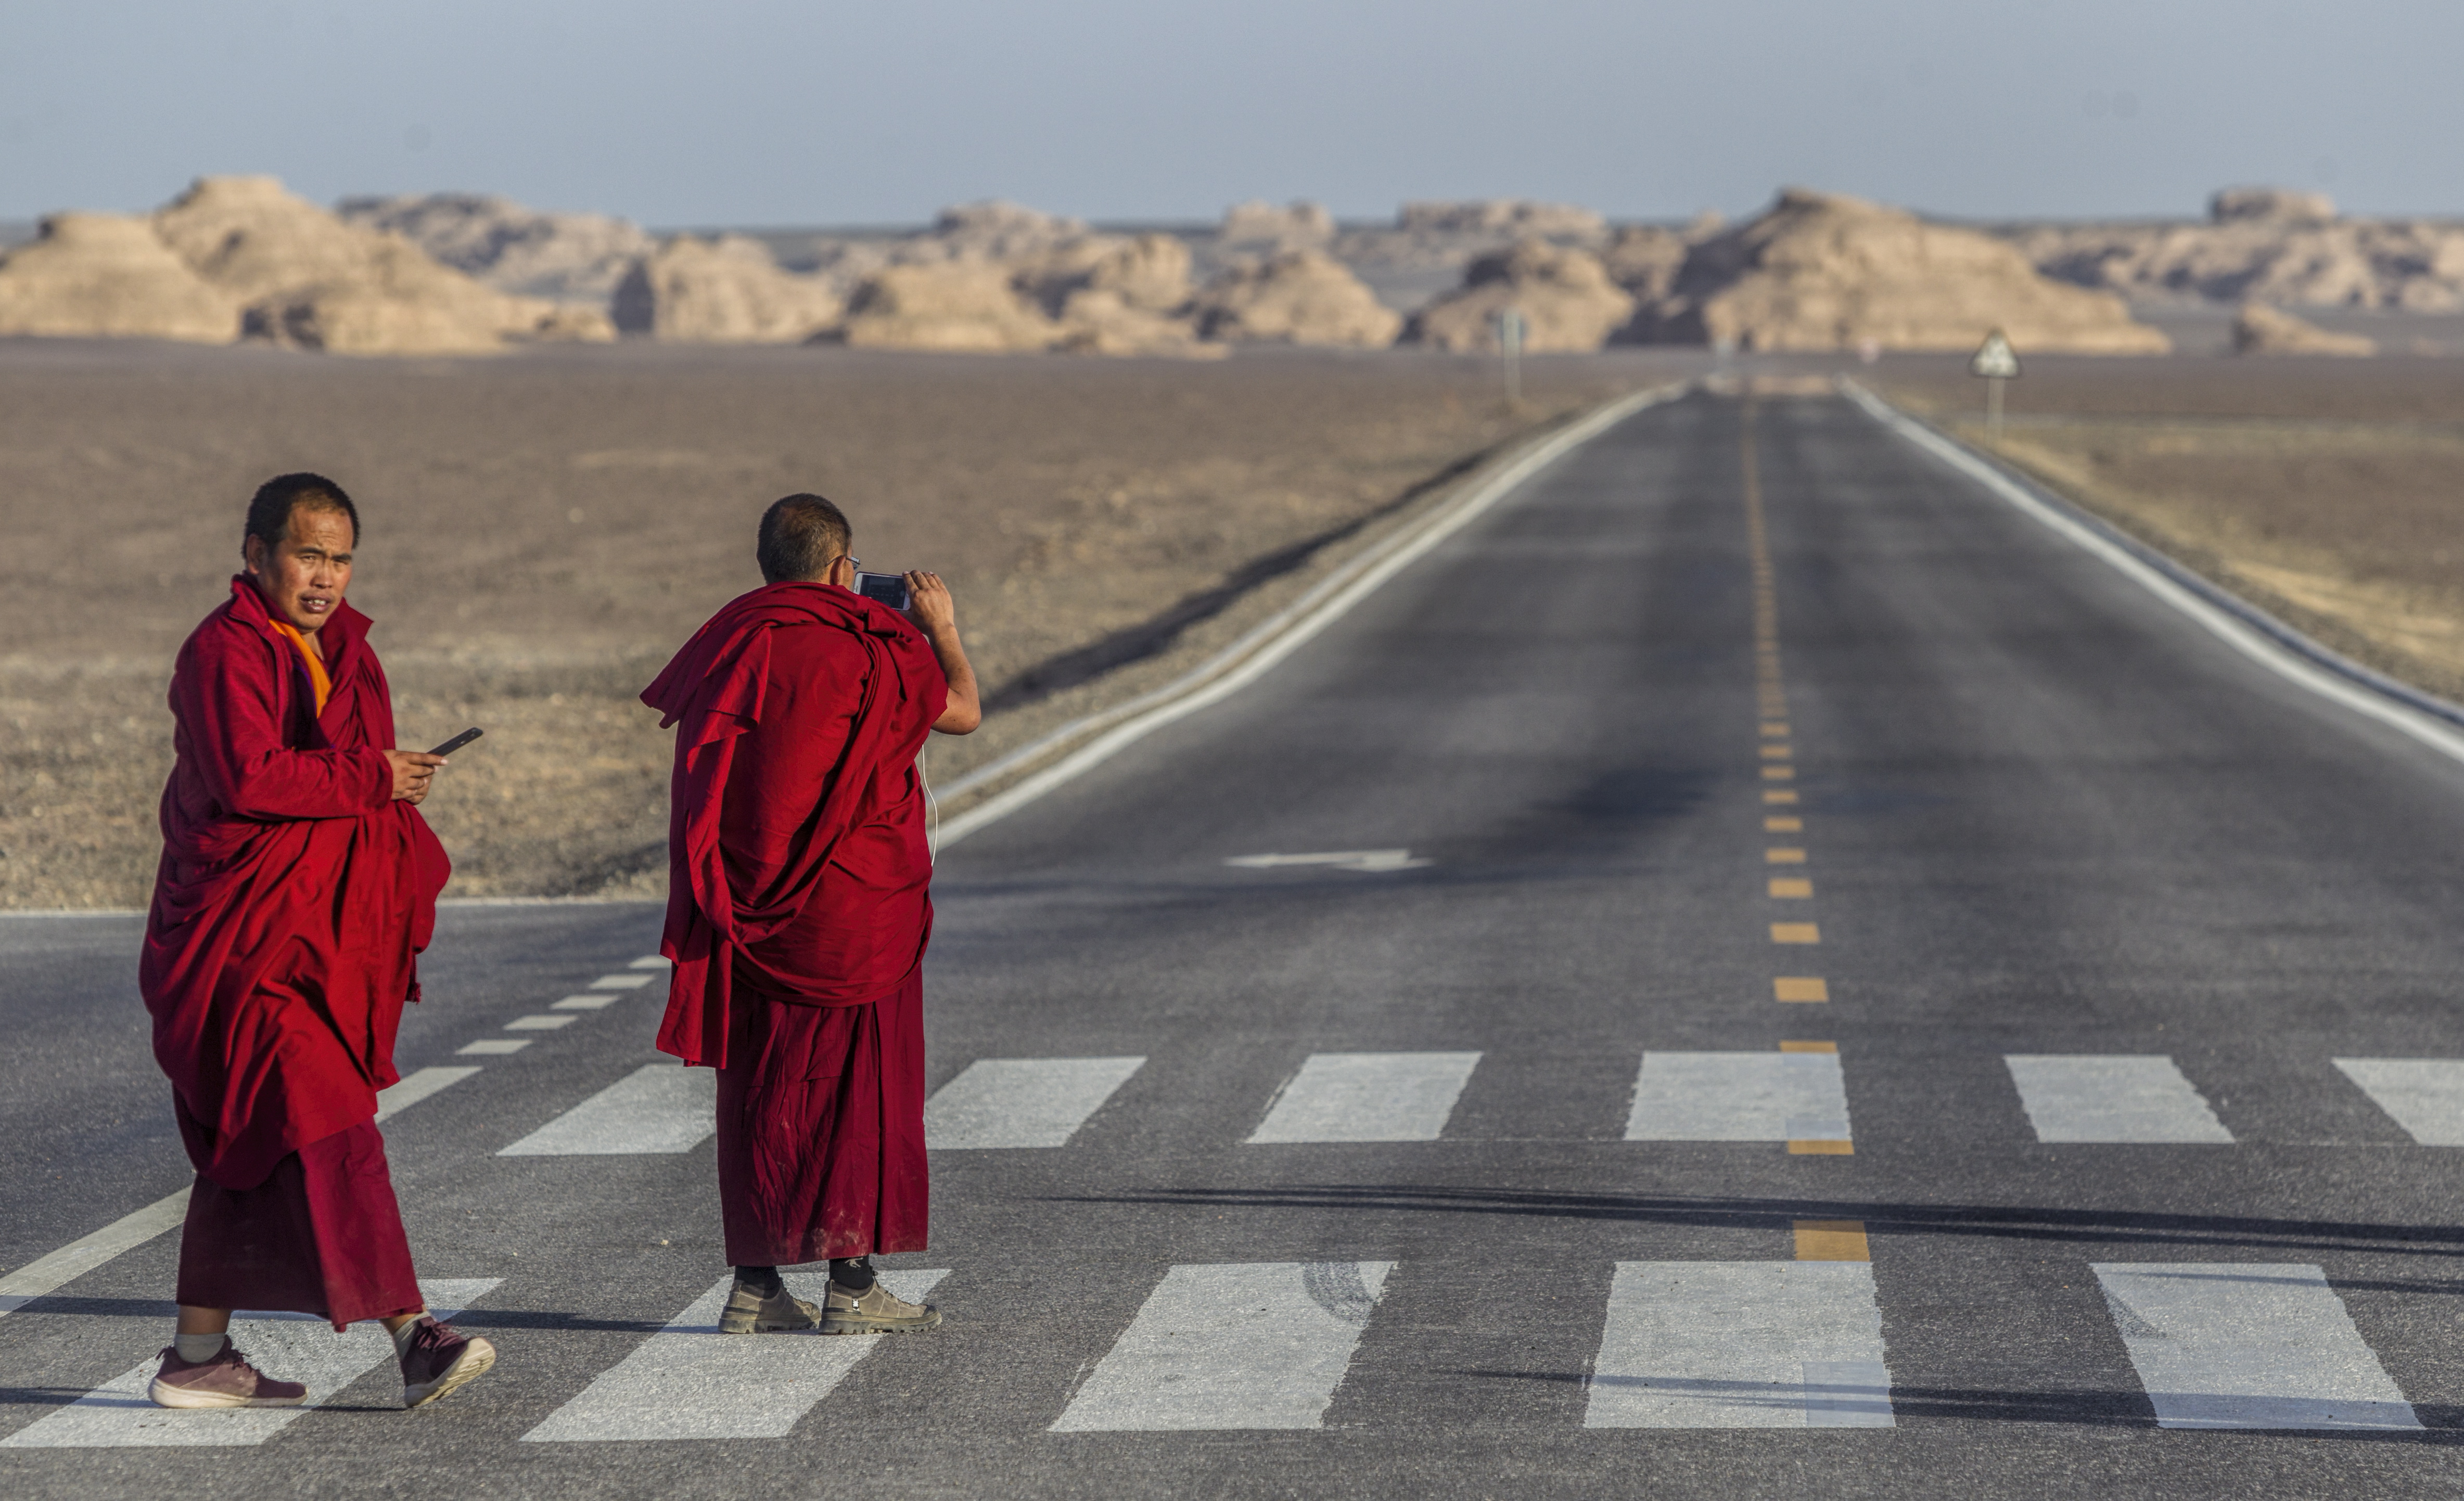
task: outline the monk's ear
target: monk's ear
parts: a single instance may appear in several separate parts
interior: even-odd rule
[[[243,559],[246,571],[253,575],[262,574],[264,568],[266,548],[263,539],[253,534],[244,536],[243,551]]]

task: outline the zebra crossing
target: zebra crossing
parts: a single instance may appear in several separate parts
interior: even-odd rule
[[[1623,1141],[1784,1143],[1793,1155],[1853,1155],[1848,1062],[1829,1041],[1783,1041],[1773,1052],[1644,1052],[1627,1104]],[[1477,1052],[1312,1053],[1269,1099],[1246,1144],[1441,1142],[1484,1056]],[[2003,1055],[2016,1107],[2037,1141],[2045,1143],[2231,1145],[2237,1140],[2175,1058],[2157,1055]],[[1149,1062],[1144,1055],[975,1059],[927,1099],[927,1144],[937,1151],[1067,1147]],[[664,1062],[641,1066],[499,1150],[502,1156],[653,1155],[690,1152],[714,1132],[715,1075]],[[2333,1065],[2420,1145],[2464,1145],[2464,1059],[2335,1058]],[[387,1097],[411,1103],[476,1070],[430,1067],[410,1076]]]
[[[1883,1301],[1859,1222],[1797,1222],[1795,1260],[1639,1260],[1614,1264],[1579,1423],[1586,1429],[1887,1429],[1899,1425]],[[1383,1293],[1402,1262],[1367,1260],[1171,1265],[1074,1385],[1013,1393],[1028,1413],[1059,1407],[1050,1433],[1319,1429],[1370,1341],[1413,1338],[1378,1323]],[[2096,1263],[2087,1268],[2160,1428],[2401,1432],[2424,1425],[2318,1266],[2292,1262]],[[895,1336],[719,1336],[715,1324],[730,1283],[721,1278],[518,1437],[526,1445],[591,1445],[785,1437]],[[260,1446],[386,1362],[391,1345],[372,1323],[339,1337],[300,1316],[240,1315],[234,1342],[311,1387],[300,1408],[192,1413],[155,1408],[144,1396],[153,1358],[3,1439],[0,1448]],[[498,1279],[424,1281],[430,1303],[444,1317],[487,1300]],[[923,1299],[953,1272],[937,1269],[885,1272],[893,1293]],[[989,1323],[1003,1317],[999,1293],[977,1294],[960,1317]],[[818,1299],[825,1273],[787,1273],[791,1292]]]
[[[1621,1259],[1608,1265],[1578,1420],[1583,1429],[1889,1429],[1899,1425],[1885,1297],[1862,1222],[1795,1221],[1793,1259]],[[1051,1434],[1318,1429],[1368,1349],[1409,1333],[1379,1324],[1387,1288],[1409,1261],[1199,1261],[1162,1268],[1129,1320],[1088,1348],[1073,1379],[1021,1402]],[[2160,1427],[2403,1433],[2424,1425],[2319,1266],[2305,1262],[2080,1262],[2064,1275],[2093,1287]],[[545,1446],[782,1437],[825,1404],[882,1347],[882,1337],[718,1336],[726,1280],[710,1285],[518,1436]],[[1792,1154],[1854,1155],[1851,1102],[1859,1060],[1827,1041],[1785,1041],[1770,1052],[1646,1050],[1625,1100],[1624,1142],[1784,1143]],[[311,1389],[301,1408],[199,1414],[156,1409],[143,1395],[155,1360],[135,1348],[123,1372],[2,1438],[0,1448],[262,1446],[385,1364],[390,1346],[372,1325],[335,1338],[307,1318],[242,1314],[234,1338]],[[1445,1142],[1487,1055],[1457,1051],[1308,1054],[1253,1108],[1230,1148]],[[2041,1143],[2235,1144],[2192,1072],[2167,1055],[2009,1054],[2001,1057],[2014,1118]],[[1070,1148],[1150,1064],[1147,1055],[973,1059],[927,1100],[927,1141],[938,1152]],[[503,1157],[675,1156],[714,1134],[715,1076],[665,1061],[637,1066],[496,1150]],[[2333,1068],[2419,1145],[2464,1145],[2464,1059],[2334,1057]],[[418,1068],[383,1096],[381,1117],[395,1115],[480,1072],[475,1064]],[[559,1001],[548,1016],[588,1015],[656,978],[627,972]],[[443,1279],[423,1284],[440,1313],[486,1303],[500,1278]],[[892,1292],[918,1299],[965,1267],[884,1272]],[[1001,1293],[972,1288],[959,1320],[1001,1320]],[[819,1297],[820,1273],[789,1273],[799,1296]]]

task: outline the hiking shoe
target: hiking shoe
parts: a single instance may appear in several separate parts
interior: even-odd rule
[[[719,1319],[719,1333],[731,1335],[814,1329],[821,1316],[821,1310],[812,1303],[790,1295],[782,1287],[777,1294],[767,1297],[739,1282],[733,1287]]]
[[[400,1356],[406,1409],[417,1407],[444,1397],[486,1373],[494,1364],[497,1354],[492,1342],[483,1338],[466,1337],[430,1316],[423,1316],[413,1327],[411,1338]]]
[[[306,1390],[305,1384],[272,1380],[258,1373],[227,1338],[222,1350],[209,1360],[194,1363],[181,1359],[175,1346],[162,1350],[163,1363],[148,1389],[149,1400],[165,1408],[228,1408],[294,1406],[303,1402]]]
[[[870,1288],[859,1294],[831,1281],[826,1291],[820,1332],[825,1335],[915,1332],[938,1326],[942,1318],[935,1305],[905,1302],[891,1293],[878,1278]]]

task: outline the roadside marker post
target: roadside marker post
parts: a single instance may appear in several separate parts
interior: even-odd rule
[[[2001,329],[1995,328],[1990,332],[1971,359],[1970,374],[1988,381],[1988,425],[1990,436],[1998,442],[2002,434],[2003,421],[2004,382],[2020,375],[2020,365],[2014,350]]]
[[[1507,400],[1510,407],[1521,404],[1520,359],[1527,327],[1525,318],[1518,309],[1510,306],[1500,311],[1497,317]]]

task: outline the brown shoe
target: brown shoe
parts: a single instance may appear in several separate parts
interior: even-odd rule
[[[175,1346],[162,1350],[163,1363],[147,1390],[150,1400],[165,1408],[228,1408],[294,1406],[302,1403],[307,1389],[304,1384],[272,1380],[257,1372],[227,1338],[222,1351],[208,1360],[193,1363],[181,1359]]]
[[[733,1287],[719,1319],[718,1332],[729,1335],[809,1330],[819,1322],[822,1311],[812,1303],[793,1296],[782,1289],[776,1294],[767,1297],[738,1282]]]
[[[431,1316],[422,1316],[400,1358],[406,1409],[417,1407],[444,1397],[491,1370],[497,1354],[487,1338],[466,1337]]]
[[[820,1333],[833,1335],[913,1332],[936,1327],[942,1319],[936,1306],[906,1302],[891,1294],[877,1277],[870,1288],[859,1294],[831,1281],[826,1291]]]

